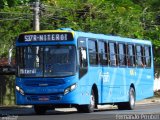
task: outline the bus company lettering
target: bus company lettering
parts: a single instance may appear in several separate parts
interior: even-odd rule
[[[105,84],[106,83],[110,81],[110,76],[109,72],[104,73],[100,72],[99,75]]]
[[[68,39],[68,34],[36,34],[34,35],[24,35],[24,38],[25,42],[29,42],[40,41],[67,41],[68,40],[67,37]]]
[[[20,74],[35,74],[36,73],[36,69],[20,69]]]

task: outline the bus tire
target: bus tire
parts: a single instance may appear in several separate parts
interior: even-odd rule
[[[46,107],[38,105],[34,105],[34,110],[36,114],[40,115],[44,115],[45,114],[47,109],[46,108]]]
[[[130,87],[129,92],[129,101],[127,102],[118,103],[118,109],[121,110],[133,110],[135,107],[135,91],[133,87]]]
[[[96,104],[95,99],[95,95],[93,90],[91,91],[90,100],[90,104],[86,105],[79,105],[77,108],[78,112],[82,112],[89,113],[94,112],[95,106],[95,102]]]

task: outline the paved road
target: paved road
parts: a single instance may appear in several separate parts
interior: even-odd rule
[[[112,107],[101,108],[101,110],[97,110],[93,113],[77,113],[76,109],[72,108],[66,109],[55,109],[55,111],[49,111],[45,114],[47,115],[37,115],[35,114],[33,109],[31,108],[1,108],[0,111],[0,120],[41,120],[124,120],[128,119],[133,120],[160,120],[160,103],[149,103],[145,104],[139,104],[137,105],[135,110],[117,110],[116,106],[112,108]]]

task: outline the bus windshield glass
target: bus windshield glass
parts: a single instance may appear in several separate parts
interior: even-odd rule
[[[18,64],[17,68],[18,72],[17,72],[19,77],[62,77],[74,75],[76,71],[76,51],[74,46],[67,46],[60,45],[56,46],[32,46],[18,47],[17,50],[17,60]]]

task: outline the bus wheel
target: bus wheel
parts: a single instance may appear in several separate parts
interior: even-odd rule
[[[46,112],[46,107],[45,106],[35,105],[34,106],[34,110],[36,114],[40,115],[44,115]]]
[[[91,91],[90,100],[90,104],[86,105],[79,105],[77,108],[78,112],[84,112],[89,113],[94,111],[95,105],[95,95],[93,90]]]
[[[133,87],[131,87],[129,91],[129,101],[127,102],[119,103],[118,105],[118,109],[123,110],[133,110],[135,107],[135,91]]]
[[[133,87],[131,87],[129,93],[129,97],[128,108],[129,110],[133,110],[135,107],[135,97],[136,99],[135,95],[135,91]]]

